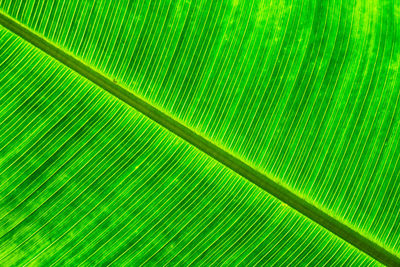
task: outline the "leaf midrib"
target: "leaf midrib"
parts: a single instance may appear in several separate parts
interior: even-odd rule
[[[272,178],[260,172],[238,158],[234,156],[163,112],[145,100],[117,84],[103,74],[92,68],[65,51],[45,39],[7,15],[0,11],[0,24],[12,32],[38,48],[50,56],[100,87],[176,135],[180,137],[249,181],[288,205],[326,229],[382,263],[388,265],[396,266],[400,265],[400,258],[375,242],[364,236],[355,230],[305,200],[278,183]]]

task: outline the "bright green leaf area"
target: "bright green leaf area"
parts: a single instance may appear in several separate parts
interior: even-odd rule
[[[339,218],[370,238],[396,253],[400,254],[400,114],[399,110],[400,86],[399,66],[400,62],[400,3],[394,0],[368,1],[359,0],[299,1],[292,0],[256,1],[175,0],[171,1],[46,1],[17,1],[3,0],[0,7],[3,11],[139,95],[264,173],[270,175],[325,211]]]
[[[221,264],[274,264],[287,266],[292,264],[329,265],[379,265],[375,261],[313,222],[282,204],[260,189],[143,116],[32,46],[4,29],[0,28],[0,193],[0,261],[2,265],[40,264],[46,266],[53,264],[70,266],[114,263],[120,265],[147,263],[156,265]]]

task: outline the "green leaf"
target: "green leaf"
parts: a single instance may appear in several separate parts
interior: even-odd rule
[[[2,103],[1,174],[2,244],[2,259],[7,263],[75,264],[114,263],[207,264],[345,264],[377,264],[349,243],[387,264],[398,262],[400,236],[399,143],[399,39],[395,30],[399,27],[398,4],[386,0],[379,3],[350,2],[224,1],[147,1],[79,1],[2,1],[0,6],[3,12],[23,23],[16,28],[38,33],[50,41],[46,55],[2,29],[1,41]],[[94,69],[80,69],[79,62],[70,64],[62,59],[57,51],[66,51],[66,60],[76,57]],[[129,104],[171,131],[170,133],[131,109]],[[290,205],[283,206],[249,180]],[[383,259],[373,253],[384,250],[392,261]],[[131,90],[135,95],[118,95],[119,88]],[[174,133],[203,150],[206,155],[178,138]],[[142,98],[151,111],[147,112],[138,107]],[[48,55],[59,60],[77,72],[72,72]],[[124,103],[107,94],[104,89],[122,99]],[[34,40],[18,34],[42,49]],[[315,222],[290,209],[295,208]],[[190,134],[179,134],[179,127]],[[289,198],[281,195],[288,190]],[[85,77],[100,86],[92,85]]]
[[[1,262],[5,264],[47,264],[54,263],[66,265],[109,263],[129,264],[150,263],[174,264],[205,263],[236,263],[317,264],[325,261],[334,264],[352,263],[356,265],[373,263],[370,259],[319,226],[281,204],[266,193],[176,137],[68,69],[5,30],[1,29],[1,135],[1,233]]]

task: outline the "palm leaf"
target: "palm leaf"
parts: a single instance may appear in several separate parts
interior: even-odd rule
[[[2,116],[1,160],[2,262],[12,264],[208,264],[355,264],[398,264],[400,228],[399,158],[398,66],[399,56],[397,4],[386,0],[375,6],[363,2],[341,3],[322,1],[315,3],[201,1],[149,2],[119,1],[2,1],[1,24],[7,28],[1,30]],[[282,205],[269,193],[291,206]],[[151,118],[145,118],[131,107]]]

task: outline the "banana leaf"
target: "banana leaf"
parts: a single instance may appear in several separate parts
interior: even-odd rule
[[[338,265],[399,265],[400,245],[400,116],[399,112],[400,76],[399,2],[385,0],[376,3],[363,1],[135,1],[5,1],[0,1],[1,18],[1,52],[0,210],[0,261],[6,265],[108,265]]]

